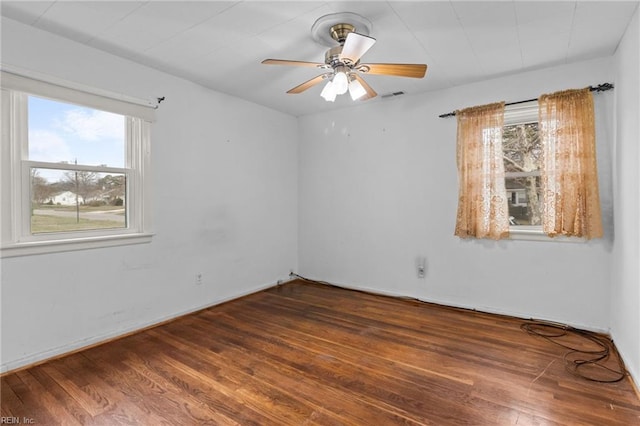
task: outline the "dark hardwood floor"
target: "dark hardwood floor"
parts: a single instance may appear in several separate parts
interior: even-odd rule
[[[425,424],[444,425],[474,424],[481,425],[640,425],[640,401],[628,379],[610,385],[590,382],[565,372],[563,360],[564,349],[522,331],[517,319],[380,296],[302,282],[292,282],[181,318],[176,321],[2,377],[1,416],[32,419],[38,425],[201,425],[212,424],[263,425],[362,425]]]

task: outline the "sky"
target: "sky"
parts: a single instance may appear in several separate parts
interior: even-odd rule
[[[94,109],[36,97],[29,96],[28,110],[29,116],[28,122],[29,142],[29,159],[35,161],[75,163],[85,165],[106,165],[110,167],[125,167],[125,116]]]

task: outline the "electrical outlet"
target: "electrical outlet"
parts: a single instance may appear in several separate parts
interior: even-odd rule
[[[199,273],[195,275],[195,284],[198,285],[202,285],[202,275],[203,274]]]
[[[426,258],[424,257],[420,257],[416,258],[416,272],[417,276],[420,280],[425,278],[426,270]]]

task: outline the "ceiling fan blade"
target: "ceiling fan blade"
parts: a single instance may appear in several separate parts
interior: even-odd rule
[[[354,75],[356,80],[362,85],[366,92],[366,95],[362,96],[357,100],[365,100],[370,99],[376,96],[377,96],[377,94],[368,84],[362,77],[356,73],[351,74]]]
[[[328,74],[322,74],[320,75],[315,77],[287,91],[287,93],[292,94],[297,94],[302,92],[318,84],[324,80]]]
[[[427,69],[427,65],[423,64],[405,64],[383,63],[374,63],[372,64],[363,64],[357,67],[363,73],[375,75],[384,75],[417,78],[423,78]]]
[[[262,64],[279,65],[296,66],[300,66],[318,68],[325,67],[327,64],[320,63],[301,61],[284,60],[276,59],[266,59],[261,62]]]
[[[343,59],[348,58],[354,64],[376,43],[376,39],[353,32],[352,32],[347,35],[339,58]]]

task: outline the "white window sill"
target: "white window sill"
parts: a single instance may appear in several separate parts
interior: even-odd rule
[[[537,241],[551,242],[580,243],[587,241],[583,238],[579,237],[570,237],[562,236],[550,237],[542,231],[541,227],[529,226],[522,225],[524,226],[511,226],[509,229],[509,239],[514,240]]]
[[[67,239],[65,240],[53,240],[26,242],[7,244],[0,248],[0,258],[4,258],[44,254],[62,252],[101,248],[146,243],[150,243],[154,234],[148,233],[137,233],[135,234],[126,234]]]

